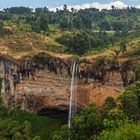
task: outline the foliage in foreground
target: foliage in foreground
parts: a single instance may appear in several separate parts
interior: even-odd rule
[[[5,120],[0,120],[0,134],[1,132],[0,139],[3,140],[12,140],[10,139],[15,140],[23,140],[27,139],[34,140],[40,140],[42,139],[38,136],[34,137],[31,135],[31,124],[27,121],[24,122],[20,125],[16,120],[4,119]]]
[[[72,128],[70,129],[69,130],[67,126],[63,126],[60,130],[53,133],[52,139],[55,140],[66,140],[69,138],[68,137],[73,140],[125,140],[139,140],[140,138],[140,126],[138,123],[140,119],[140,111],[139,104],[140,100],[139,96],[140,86],[140,82],[136,82],[135,84],[128,87],[124,93],[116,100],[112,97],[108,97],[103,105],[103,110],[99,112],[94,104],[92,104],[79,113],[76,117],[72,118]]]
[[[102,140],[140,140],[140,125],[128,124],[125,125],[119,128],[114,131],[104,131],[101,133],[99,138],[97,139]]]
[[[22,111],[21,111],[18,109],[10,110],[6,108],[1,104],[0,105],[0,140],[51,140],[51,138],[50,137],[52,132],[58,129],[62,125],[62,121],[41,116],[37,116],[37,115]]]

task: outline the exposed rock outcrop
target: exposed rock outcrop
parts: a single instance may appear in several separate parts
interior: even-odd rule
[[[36,71],[33,79],[32,75],[28,76],[30,77],[25,77],[22,81],[21,79],[15,92],[13,90],[13,82],[12,78],[13,75],[9,74],[9,75],[11,90],[10,94],[11,98],[10,98],[5,94],[5,90],[4,79],[3,82],[3,87],[2,91],[5,104],[9,105],[12,107],[19,105],[22,109],[27,111],[36,113],[40,115],[45,115],[58,116],[62,117],[67,116],[69,107],[70,89],[71,77],[67,74],[66,70],[63,70],[63,74],[56,74],[52,72],[49,72],[47,68],[43,69],[41,69]],[[102,84],[95,81],[91,78],[89,79],[87,84],[85,84],[85,80],[83,79],[78,80],[77,91],[77,106],[78,110],[79,110],[84,107],[93,102],[95,102],[98,107],[100,107],[108,95],[109,96],[113,96],[115,99],[123,90],[123,84],[122,82],[120,73],[118,73],[114,72],[111,76],[107,77],[108,81],[106,81],[105,85],[102,85]],[[4,71],[3,62],[1,62],[0,68],[2,72],[1,73],[2,78],[5,76]],[[10,66],[13,65],[11,62]],[[9,102],[6,101],[9,100]]]
[[[18,88],[17,93],[17,100],[21,100],[22,108],[28,111],[37,113],[41,115],[47,115],[56,116],[54,115],[61,116],[65,116],[68,112],[69,105],[70,87],[70,78],[65,75],[65,76],[61,77],[60,75],[56,75],[52,73],[50,73],[46,70],[41,71],[36,74],[35,81],[32,80],[32,79],[21,81],[21,83]],[[80,81],[78,82],[77,93],[77,106],[79,109],[82,108],[91,103],[94,102],[96,103],[98,107],[100,107],[106,98],[108,96],[112,96],[115,98],[120,94],[123,89],[122,84],[119,73],[115,73],[110,80],[105,85],[101,85],[101,84],[95,82],[91,79],[88,84],[84,84],[84,81]],[[22,100],[20,99],[23,98]]]

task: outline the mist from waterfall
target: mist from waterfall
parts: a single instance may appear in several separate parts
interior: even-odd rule
[[[75,61],[73,64],[72,73],[71,82],[70,97],[69,111],[68,126],[70,129],[71,127],[71,117],[75,116],[77,112],[77,104],[76,106],[77,100],[77,74],[78,70],[77,72],[78,68],[78,65]]]

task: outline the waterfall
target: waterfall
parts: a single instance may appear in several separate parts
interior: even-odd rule
[[[68,126],[70,129],[71,127],[71,117],[76,115],[77,109],[76,102],[77,104],[77,73],[78,65],[75,61],[73,64],[72,75],[71,82],[70,97],[69,111]]]

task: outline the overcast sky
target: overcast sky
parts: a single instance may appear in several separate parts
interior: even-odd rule
[[[140,9],[140,0],[0,0],[0,9],[1,9],[9,7],[20,6],[25,6],[34,8],[39,7],[47,7],[53,10],[57,7],[60,8],[62,8],[63,5],[66,4],[70,7],[69,8],[73,7],[78,9],[82,8],[86,8],[93,7],[101,9],[105,8],[110,9],[111,5],[113,5],[118,8],[120,8],[128,6],[139,7]]]

